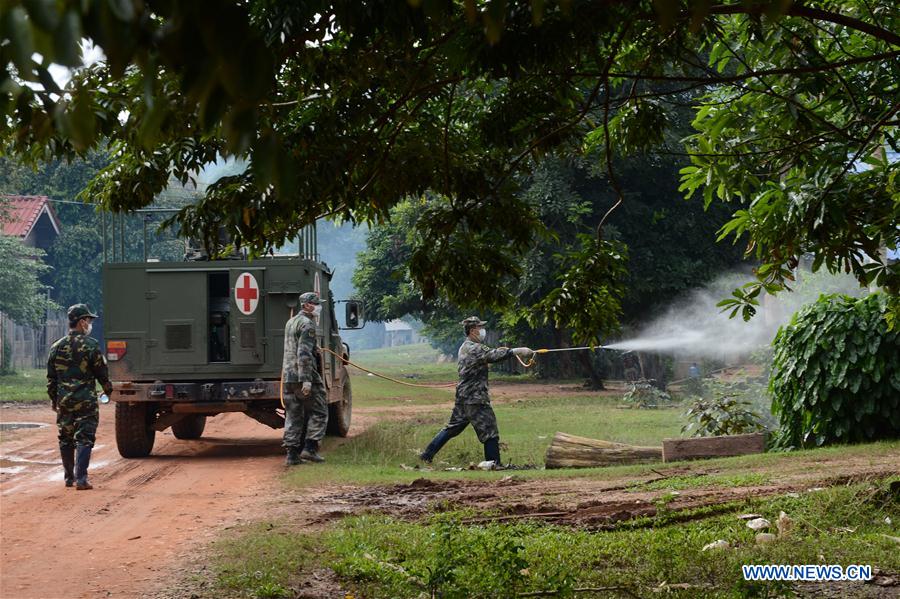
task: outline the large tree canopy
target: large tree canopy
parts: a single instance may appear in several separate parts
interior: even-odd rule
[[[898,166],[885,159],[884,144],[896,148],[900,89],[900,13],[894,0],[711,2],[705,0],[657,1],[570,0],[533,2],[425,0],[309,1],[268,0],[185,2],[138,0],[8,1],[0,9],[0,114],[5,151],[34,160],[82,154],[102,142],[112,144],[114,159],[86,194],[113,211],[147,206],[173,175],[183,180],[219,155],[248,158],[247,173],[222,179],[177,217],[183,229],[213,242],[221,225],[231,230],[236,242],[260,252],[323,215],[378,223],[404,197],[439,196],[417,222],[423,239],[410,259],[412,277],[425,297],[434,297],[438,286],[454,303],[500,305],[512,299],[505,282],[542,225],[516,191],[537,156],[560,145],[585,146],[601,155],[615,199],[597,229],[597,240],[579,251],[583,272],[573,265],[571,295],[590,298],[590,269],[619,267],[614,248],[599,234],[616,216],[613,207],[628,199],[612,167],[614,158],[636,151],[686,152],[693,164],[683,172],[686,193],[701,189],[706,201],[734,202],[736,213],[722,234],[747,238],[747,251],[760,260],[759,281],[734,300],[750,311],[761,287],[774,291],[788,279],[798,256],[812,251],[818,264],[849,270],[865,283],[874,278],[895,295],[900,287],[900,269],[886,265],[878,249],[897,246],[900,197],[896,185]],[[48,69],[51,62],[79,68],[82,37],[102,48],[107,60],[77,70],[65,89],[58,89]],[[664,103],[685,104],[696,111],[696,134],[683,145],[672,142]],[[487,285],[466,284],[479,274]]]

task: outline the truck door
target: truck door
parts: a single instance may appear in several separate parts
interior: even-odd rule
[[[264,320],[265,310],[264,268],[245,268],[241,269],[230,269],[230,285],[232,306],[230,327],[231,335],[231,363],[236,364],[262,364],[265,360],[265,324]]]
[[[202,271],[194,270],[168,269],[148,270],[146,296],[148,308],[150,336],[147,341],[148,364],[152,366],[163,365],[190,368],[206,363],[205,323],[206,305],[206,276]]]

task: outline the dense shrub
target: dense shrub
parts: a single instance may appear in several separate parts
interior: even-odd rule
[[[631,390],[623,396],[623,400],[639,408],[655,408],[672,402],[671,396],[666,392],[661,390],[654,386],[654,381],[646,379],[641,379],[634,382]]]
[[[682,429],[682,434],[690,434],[695,437],[754,433],[765,430],[764,419],[755,409],[754,402],[747,398],[763,395],[765,391],[759,383],[726,383],[710,379],[700,395],[693,398],[685,415],[687,423]]]
[[[773,413],[779,416],[781,429],[778,444],[783,447],[900,437],[900,331],[889,331],[885,318],[887,299],[881,292],[860,299],[836,295],[823,296],[794,315],[790,323],[780,329],[774,341],[774,354],[770,389],[773,399]]]

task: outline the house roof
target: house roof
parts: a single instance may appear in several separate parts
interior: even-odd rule
[[[43,213],[47,214],[54,229],[59,233],[60,229],[60,222],[47,196],[32,196],[10,195],[2,194],[0,198],[0,203],[6,210],[0,209],[0,213],[6,212],[5,218],[0,219],[0,232],[5,235],[26,238]]]

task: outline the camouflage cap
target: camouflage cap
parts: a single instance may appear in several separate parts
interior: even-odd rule
[[[298,299],[299,304],[309,303],[317,305],[320,304],[320,300],[318,294],[311,292],[307,292],[300,295]]]
[[[94,318],[98,318],[97,314],[92,313],[86,304],[76,304],[68,307],[67,315],[70,322],[76,322],[86,317]]]
[[[480,320],[477,316],[471,316],[460,322],[461,325],[466,326],[471,326],[475,325],[480,326],[484,326],[488,322]]]

